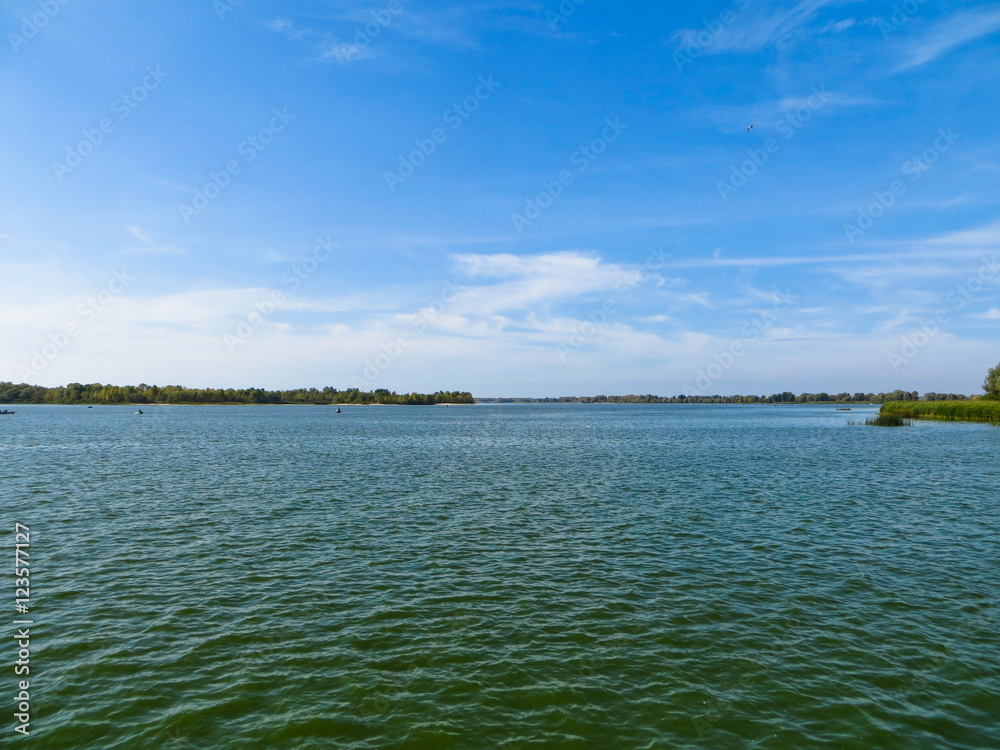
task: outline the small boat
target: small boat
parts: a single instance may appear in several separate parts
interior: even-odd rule
[[[338,407],[336,411],[338,414],[342,413],[341,409]]]
[[[87,406],[88,409],[92,409],[94,407],[92,406]]]
[[[14,415],[15,413],[14,411],[2,410],[1,412],[0,410],[0,415]]]
[[[140,409],[136,411],[133,413],[140,415],[142,415],[144,412]]]

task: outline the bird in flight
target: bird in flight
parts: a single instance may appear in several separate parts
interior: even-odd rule
[[[749,131],[753,129],[754,125],[755,124],[751,124],[747,129],[747,131]]]

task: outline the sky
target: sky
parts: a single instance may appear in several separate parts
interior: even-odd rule
[[[730,0],[688,4],[484,0],[462,4],[390,0],[172,0],[7,0],[0,13],[0,380],[55,386],[71,382],[267,388],[324,387],[418,391],[467,390],[480,397],[650,393],[662,395],[906,390],[978,394],[987,369],[1000,360],[1000,54],[1000,3]]]

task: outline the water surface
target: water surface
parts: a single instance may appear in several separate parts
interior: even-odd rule
[[[8,529],[17,521],[32,527],[32,746],[39,748],[609,748],[1000,747],[1000,636],[997,595],[1000,572],[1000,429],[987,425],[924,422],[899,430],[848,425],[876,409],[837,412],[829,406],[492,405],[456,407],[270,407],[143,407],[21,407],[0,422],[0,481]]]

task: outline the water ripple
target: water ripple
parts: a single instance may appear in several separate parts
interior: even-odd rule
[[[327,408],[159,408],[139,419],[127,409],[24,407],[0,435],[0,483],[32,531],[32,580],[38,623],[32,642],[33,743],[41,748],[575,748],[1000,747],[1000,633],[997,602],[1000,504],[995,427],[923,423],[902,431],[857,427],[828,407],[566,406],[348,408],[335,417]]]

